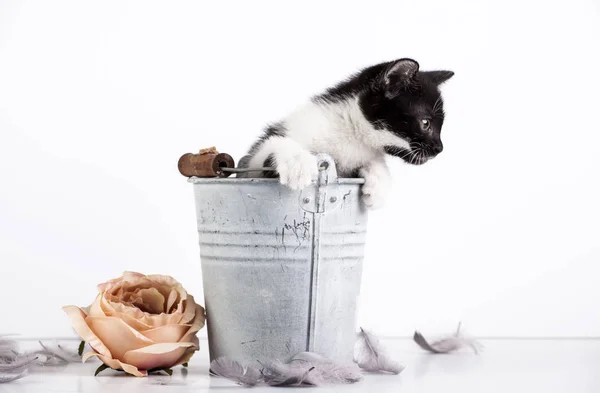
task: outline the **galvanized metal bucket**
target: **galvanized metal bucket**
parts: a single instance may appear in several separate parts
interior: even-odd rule
[[[360,189],[363,179],[338,178],[334,162],[328,155],[318,155],[319,175],[312,185],[298,192],[280,184],[277,179],[239,178],[189,178],[194,187],[208,334],[210,359],[226,356],[253,361],[279,359],[284,361],[300,351],[314,351],[337,361],[352,362],[356,330],[355,317],[361,279],[367,215],[360,202]]]

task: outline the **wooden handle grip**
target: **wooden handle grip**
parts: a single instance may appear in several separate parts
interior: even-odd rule
[[[178,164],[178,169],[183,176],[190,177],[201,177],[205,178],[210,177],[226,177],[230,176],[231,172],[222,171],[222,168],[235,168],[235,163],[233,159],[230,155],[225,153],[213,154],[197,154],[187,153],[180,157]]]

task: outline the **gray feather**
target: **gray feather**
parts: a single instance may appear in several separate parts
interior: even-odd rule
[[[7,383],[22,378],[27,374],[27,370],[24,371],[16,374],[6,373],[0,371],[0,383]]]
[[[288,364],[302,364],[307,365],[312,369],[307,376],[307,381],[313,385],[340,384],[354,383],[360,381],[363,377],[360,368],[354,363],[347,364],[337,363],[319,354],[311,352],[301,352],[293,357]]]
[[[27,357],[25,357],[18,352],[18,346],[16,341],[12,340],[4,339],[0,335],[0,383],[7,383],[23,377],[27,374],[27,371],[30,364],[34,359]]]
[[[477,354],[483,346],[473,338],[463,336],[460,332],[460,323],[457,330],[452,336],[444,337],[430,343],[420,332],[416,331],[413,336],[413,340],[423,349],[434,354],[447,354],[469,346]]]
[[[286,364],[279,361],[273,361],[263,364],[261,371],[262,376],[265,383],[270,386],[277,386],[281,387],[285,386],[290,387],[294,387],[306,385],[319,385],[319,381],[317,381],[317,376],[313,376],[312,374],[309,380],[309,374],[315,369],[312,365],[305,363]]]
[[[2,339],[0,335],[0,363],[7,361],[14,358],[18,353],[18,347],[17,343],[13,340]]]
[[[4,372],[19,373],[28,367],[32,363],[36,360],[36,357],[24,356],[20,355],[11,360],[6,362],[0,363],[0,372]]]
[[[39,342],[42,349],[30,352],[24,353],[19,352],[17,342],[14,340],[2,339],[0,336],[0,383],[10,382],[25,376],[30,368],[35,365],[46,366],[51,366],[64,365],[68,363],[81,361],[81,357],[76,354],[58,345],[54,348]]]
[[[278,387],[320,386],[331,384],[343,384],[352,383],[362,380],[362,373],[356,364],[339,364],[318,354],[309,352],[301,352],[294,356],[286,363],[276,360],[262,362],[260,370],[242,364],[232,359],[224,357],[214,360],[210,365],[211,374],[229,379],[239,384],[248,386],[263,385]]]
[[[210,365],[210,372],[215,375],[231,380],[241,385],[250,386],[255,386],[261,382],[261,373],[256,369],[250,366],[244,366],[235,360],[224,357],[222,357],[212,361]]]
[[[45,345],[40,341],[39,343],[43,350],[32,352],[37,355],[42,355],[38,359],[40,364],[45,365],[53,365],[51,364],[61,365],[71,363],[81,362],[81,357],[74,351],[70,351],[64,348],[58,344],[54,347],[52,347]]]
[[[360,368],[372,372],[387,372],[395,374],[398,374],[405,368],[396,361],[390,358],[385,349],[374,335],[361,328],[355,345],[354,354],[354,359]]]

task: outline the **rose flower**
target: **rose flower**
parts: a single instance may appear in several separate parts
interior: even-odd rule
[[[195,303],[193,296],[189,295],[179,282],[168,276],[156,275],[147,276],[133,272],[125,272],[123,276],[98,285],[99,294],[89,307],[81,308],[74,306],[63,307],[76,332],[93,350],[83,355],[83,362],[95,355],[107,366],[114,369],[119,369],[136,376],[146,376],[149,370],[163,369],[186,363],[199,348],[197,333],[205,324],[204,308]]]

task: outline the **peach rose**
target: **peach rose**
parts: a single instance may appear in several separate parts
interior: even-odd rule
[[[156,275],[147,276],[133,272],[125,272],[123,276],[98,285],[99,294],[89,307],[81,308],[74,306],[63,307],[77,333],[93,350],[83,355],[83,362],[96,355],[107,366],[114,369],[119,369],[136,376],[146,376],[148,370],[167,368],[186,363],[199,348],[197,333],[204,325],[205,321],[204,307],[196,304],[193,297],[186,292],[179,282],[168,276]]]

